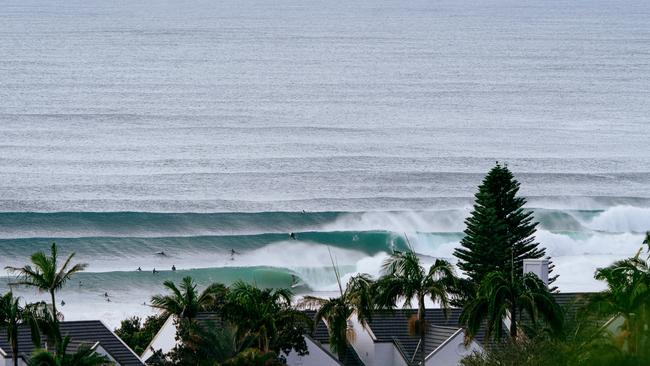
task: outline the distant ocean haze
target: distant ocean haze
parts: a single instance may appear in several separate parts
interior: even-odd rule
[[[7,0],[0,10],[0,266],[25,264],[30,254],[56,240],[65,254],[76,250],[78,259],[91,265],[63,291],[66,318],[101,318],[114,325],[129,314],[147,314],[152,310],[141,303],[162,290],[161,281],[191,275],[202,285],[241,278],[270,286],[293,286],[298,294],[336,290],[327,247],[331,247],[346,276],[359,271],[377,274],[386,253],[405,246],[404,232],[422,256],[449,258],[460,240],[476,188],[495,161],[509,164],[541,225],[536,238],[552,254],[561,291],[584,291],[602,288],[593,278],[594,268],[634,254],[650,226],[650,3],[644,1],[612,2],[460,1],[221,1],[135,2]],[[22,288],[19,294],[31,300],[42,296]],[[0,278],[1,293],[11,277]]]

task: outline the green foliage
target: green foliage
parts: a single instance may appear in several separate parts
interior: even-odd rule
[[[309,324],[310,320],[301,312],[292,307],[291,300],[293,296],[292,292],[286,289],[260,289],[252,285],[239,281],[231,286],[229,292],[227,300],[223,307],[222,314],[225,320],[237,325],[239,339],[248,336],[253,336],[257,342],[257,348],[264,353],[271,351],[277,353],[281,351],[288,354],[292,349],[300,355],[307,354],[307,346],[304,339],[305,329],[305,324]]]
[[[564,347],[562,343],[536,339],[532,340],[525,339],[514,342],[510,340],[492,347],[485,352],[476,352],[461,361],[461,365],[466,366],[534,366],[551,365],[555,366],[568,365],[568,350]]]
[[[194,319],[200,311],[211,311],[220,310],[224,302],[227,295],[227,288],[220,284],[211,285],[199,294],[196,285],[191,277],[184,277],[178,287],[171,281],[166,281],[162,284],[172,293],[168,295],[156,295],[151,298],[151,306],[160,310],[162,317],[166,319],[170,315],[174,315],[180,318]]]
[[[613,345],[624,354],[633,355],[650,359],[650,270],[648,262],[640,257],[641,251],[635,257],[619,261],[605,268],[598,269],[594,278],[607,282],[607,290],[592,296],[590,300],[589,308],[594,316],[602,318],[618,317],[622,320],[619,326],[612,322],[610,332],[614,333]]]
[[[452,265],[447,261],[439,259],[427,270],[422,266],[416,253],[412,251],[402,252],[396,251],[386,260],[383,266],[383,276],[377,281],[375,298],[379,307],[394,308],[400,299],[405,299],[404,307],[411,307],[413,299],[417,301],[418,309],[417,319],[413,319],[409,323],[410,334],[420,337],[420,352],[421,362],[424,363],[425,356],[426,333],[425,298],[429,297],[433,302],[438,301],[446,315],[450,305],[449,290],[455,286],[456,280]]]
[[[650,358],[623,352],[612,344],[612,339],[610,335],[603,333],[601,328],[583,319],[567,326],[562,334],[549,335],[543,334],[530,338],[523,337],[514,341],[507,339],[503,342],[490,346],[483,352],[476,352],[460,361],[462,366],[544,366],[548,365],[559,366],[637,366],[650,364]]]
[[[236,356],[229,360],[222,365],[227,366],[280,366],[285,364],[279,360],[278,355],[272,352],[263,353],[257,349],[251,348],[240,353]]]
[[[115,334],[119,336],[135,353],[142,354],[153,338],[160,329],[166,320],[163,316],[157,315],[153,315],[147,317],[143,323],[140,318],[136,316],[121,321],[120,327],[115,330]]]
[[[32,355],[29,362],[29,366],[82,366],[111,365],[109,359],[97,353],[86,344],[81,344],[76,350],[72,352],[68,350],[69,345],[71,340],[69,336],[62,337],[58,319],[50,309],[45,302],[27,304],[23,311],[23,320],[29,323],[32,341],[37,348]],[[47,344],[54,345],[54,349],[50,350],[41,348],[43,345],[41,335],[45,335],[47,339]]]
[[[522,275],[524,259],[545,257],[545,250],[538,247],[534,237],[537,225],[533,220],[532,212],[524,210],[525,199],[517,196],[520,185],[508,168],[498,164],[486,175],[475,196],[475,202],[472,212],[466,220],[465,236],[461,242],[461,248],[457,248],[454,253],[458,260],[458,267],[465,272],[474,284],[481,283],[487,274],[496,271],[509,275],[513,273],[518,277]]]
[[[45,336],[48,344],[52,344],[58,346],[62,340],[58,320],[54,315],[51,308],[44,302],[27,304],[24,311],[24,316],[28,323],[29,323],[32,342],[37,348],[43,346],[42,335]]]
[[[55,243],[52,243],[49,257],[42,250],[32,254],[31,259],[33,265],[26,265],[22,268],[9,266],[5,267],[8,271],[18,274],[18,280],[11,285],[22,285],[34,287],[41,291],[48,292],[51,297],[53,313],[55,314],[54,320],[58,321],[58,315],[56,308],[55,292],[59,291],[72,276],[73,274],[84,270],[88,265],[83,263],[72,265],[70,263],[75,254],[74,252],[69,255],[59,269],[58,264],[58,251]]]
[[[365,326],[371,318],[371,311],[374,307],[372,292],[373,282],[367,274],[360,274],[350,278],[344,291],[340,283],[340,297],[327,299],[311,296],[305,296],[299,305],[301,308],[318,308],[313,324],[314,328],[322,319],[326,322],[328,327],[330,347],[337,354],[339,359],[343,359],[344,355],[349,344],[349,338],[352,334],[352,329],[349,328],[348,320],[355,312],[360,323]],[[336,268],[337,280],[340,281]]]
[[[254,342],[254,338],[249,336],[242,339],[238,338],[236,327],[230,325],[218,326],[214,323],[208,322],[200,324],[195,321],[190,321],[186,319],[179,319],[176,323],[178,331],[176,336],[179,344],[173,348],[168,355],[169,360],[168,365],[185,365],[208,366],[219,365],[235,356]]]
[[[12,360],[14,366],[18,366],[18,327],[24,320],[24,309],[19,304],[19,298],[13,296],[13,292],[9,292],[0,298],[0,327],[5,328],[8,342],[9,341],[12,351]]]
[[[171,295],[157,295],[152,298],[152,305],[161,310],[161,318],[165,320],[167,315],[175,315],[177,346],[166,355],[159,355],[157,365],[189,365],[210,366],[220,364],[235,356],[245,349],[253,346],[265,356],[271,355],[277,359],[280,352],[287,354],[293,350],[300,355],[307,354],[307,346],[303,336],[310,321],[303,313],[293,308],[291,304],[293,294],[288,289],[261,289],[240,281],[228,288],[221,284],[213,284],[199,295],[193,280],[186,276],[178,287],[169,281],[164,282],[165,287],[170,290]],[[224,324],[213,324],[209,322],[197,322],[196,315],[203,311],[217,312]],[[122,331],[129,335],[136,335],[139,328],[139,319],[131,319],[123,322]]]
[[[510,340],[487,348],[484,353],[476,353],[462,360],[462,365],[469,366],[520,366],[554,365],[569,366],[650,365],[650,271],[647,260],[643,260],[641,250],[636,256],[625,260],[618,261],[609,266],[596,271],[595,278],[607,282],[607,290],[586,297],[581,305],[574,304],[577,308],[573,317],[566,316],[562,330],[550,332],[542,331],[529,337],[521,337],[514,341]],[[491,314],[486,306],[484,313]]]
[[[43,349],[39,349],[35,350],[30,359],[29,366],[92,366],[109,365],[111,364],[106,357],[98,354],[87,345],[85,344],[80,345],[75,352],[67,352],[70,341],[70,337],[66,336],[62,340],[57,346],[54,352]]]
[[[554,332],[559,332],[562,328],[563,317],[560,308],[544,283],[534,274],[528,273],[521,277],[514,277],[495,271],[487,275],[479,286],[477,295],[470,300],[463,309],[460,318],[461,324],[465,325],[467,340],[471,340],[477,333],[482,325],[486,324],[486,338],[493,338],[498,341],[502,338],[503,321],[508,316],[510,320],[510,339],[516,339],[518,334],[518,321],[525,312],[535,325],[540,318],[548,324]]]

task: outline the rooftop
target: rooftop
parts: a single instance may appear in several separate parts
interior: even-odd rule
[[[98,342],[101,347],[121,366],[140,366],[145,365],[132,350],[117,336],[99,320],[89,320],[85,321],[68,321],[60,323],[61,336],[69,336],[71,340],[68,351],[74,352],[80,344],[85,344],[92,346]],[[31,329],[27,326],[20,326],[18,343],[19,347],[19,355],[28,360],[33,352],[36,348],[31,339]],[[0,347],[7,355],[7,357],[12,357],[12,350],[7,338],[6,332],[2,331],[0,334]]]

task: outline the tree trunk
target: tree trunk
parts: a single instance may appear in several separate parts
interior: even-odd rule
[[[50,291],[52,303],[52,309],[54,321],[56,323],[58,323],[57,310],[56,311],[55,296],[53,289],[52,291]]]
[[[54,290],[50,291],[52,303],[53,321],[56,330],[56,334],[53,341],[54,345],[54,350],[58,350],[59,344],[61,341],[59,322],[56,308],[55,297]],[[48,343],[50,342],[49,337],[49,335],[47,335],[48,339]]]
[[[12,354],[13,366],[18,366],[18,342],[17,338],[18,334],[14,333],[15,334],[12,334],[11,344],[12,350]]]
[[[347,349],[347,322],[346,325],[346,329],[345,327],[339,335],[340,337],[341,343],[337,348],[337,352],[338,358],[341,363],[343,363]]]
[[[425,326],[426,318],[424,296],[420,295],[418,300],[419,304],[418,315],[418,319],[420,330],[420,335],[421,357],[421,365],[424,366],[426,357],[425,341],[426,335],[426,324]]]

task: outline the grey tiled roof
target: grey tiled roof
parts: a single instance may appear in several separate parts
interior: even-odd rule
[[[446,341],[460,329],[459,327],[451,327],[447,326],[431,325],[427,332],[426,344],[425,351],[426,355],[430,354]]]
[[[565,317],[575,318],[576,315],[579,309],[586,304],[588,297],[593,293],[589,293],[569,292],[565,293],[559,292],[561,293],[554,293],[553,295],[557,303],[562,307],[565,312]]]
[[[316,323],[314,330],[310,335],[313,339],[323,344],[329,343],[329,334],[325,323],[321,320],[317,325]],[[316,311],[312,310],[305,310],[304,312],[307,316],[313,320],[315,317]]]
[[[212,312],[199,312],[196,317],[196,321],[202,326],[209,326],[213,325],[219,327],[223,327],[224,322],[218,313]]]
[[[84,344],[91,346],[98,342],[103,349],[122,366],[140,366],[144,364],[127,345],[99,320],[91,320],[87,321],[68,321],[60,323],[61,336],[69,336],[71,340],[68,351],[72,352],[76,350],[79,345]],[[28,359],[35,349],[31,339],[31,332],[28,326],[21,326],[19,329],[19,353],[23,358]],[[0,330],[0,348],[11,358],[11,347],[6,336],[6,332]]]
[[[586,304],[587,300],[591,293],[568,292],[566,293],[560,292],[558,293],[552,293],[553,297],[564,313],[565,321],[571,321],[576,320],[579,309]],[[543,329],[543,324],[539,319],[536,324],[533,324],[531,317],[526,313],[521,313],[519,320],[519,326],[529,335],[536,333]]]
[[[327,327],[322,320],[317,324],[315,325],[313,333],[310,336],[315,340],[325,346],[324,348],[329,352],[329,347],[327,346],[329,343],[329,333]],[[345,366],[365,366],[361,360],[356,352],[352,347],[348,347],[345,354],[344,359],[339,361]],[[303,312],[313,320],[317,311],[307,310]]]
[[[417,309],[397,309],[393,311],[388,310],[374,312],[369,325],[378,342],[395,342],[401,348],[407,358],[411,361],[419,343],[419,337],[409,335],[408,330],[408,319],[413,315],[417,314]],[[425,316],[430,327],[435,327],[429,333],[436,338],[433,340],[427,339],[430,345],[437,347],[448,338],[441,339],[453,329],[454,332],[460,328],[459,321],[459,317],[462,310],[458,308],[450,308],[446,317],[442,309],[426,309]],[[484,341],[483,332],[478,332],[481,334],[475,338],[480,343]]]

